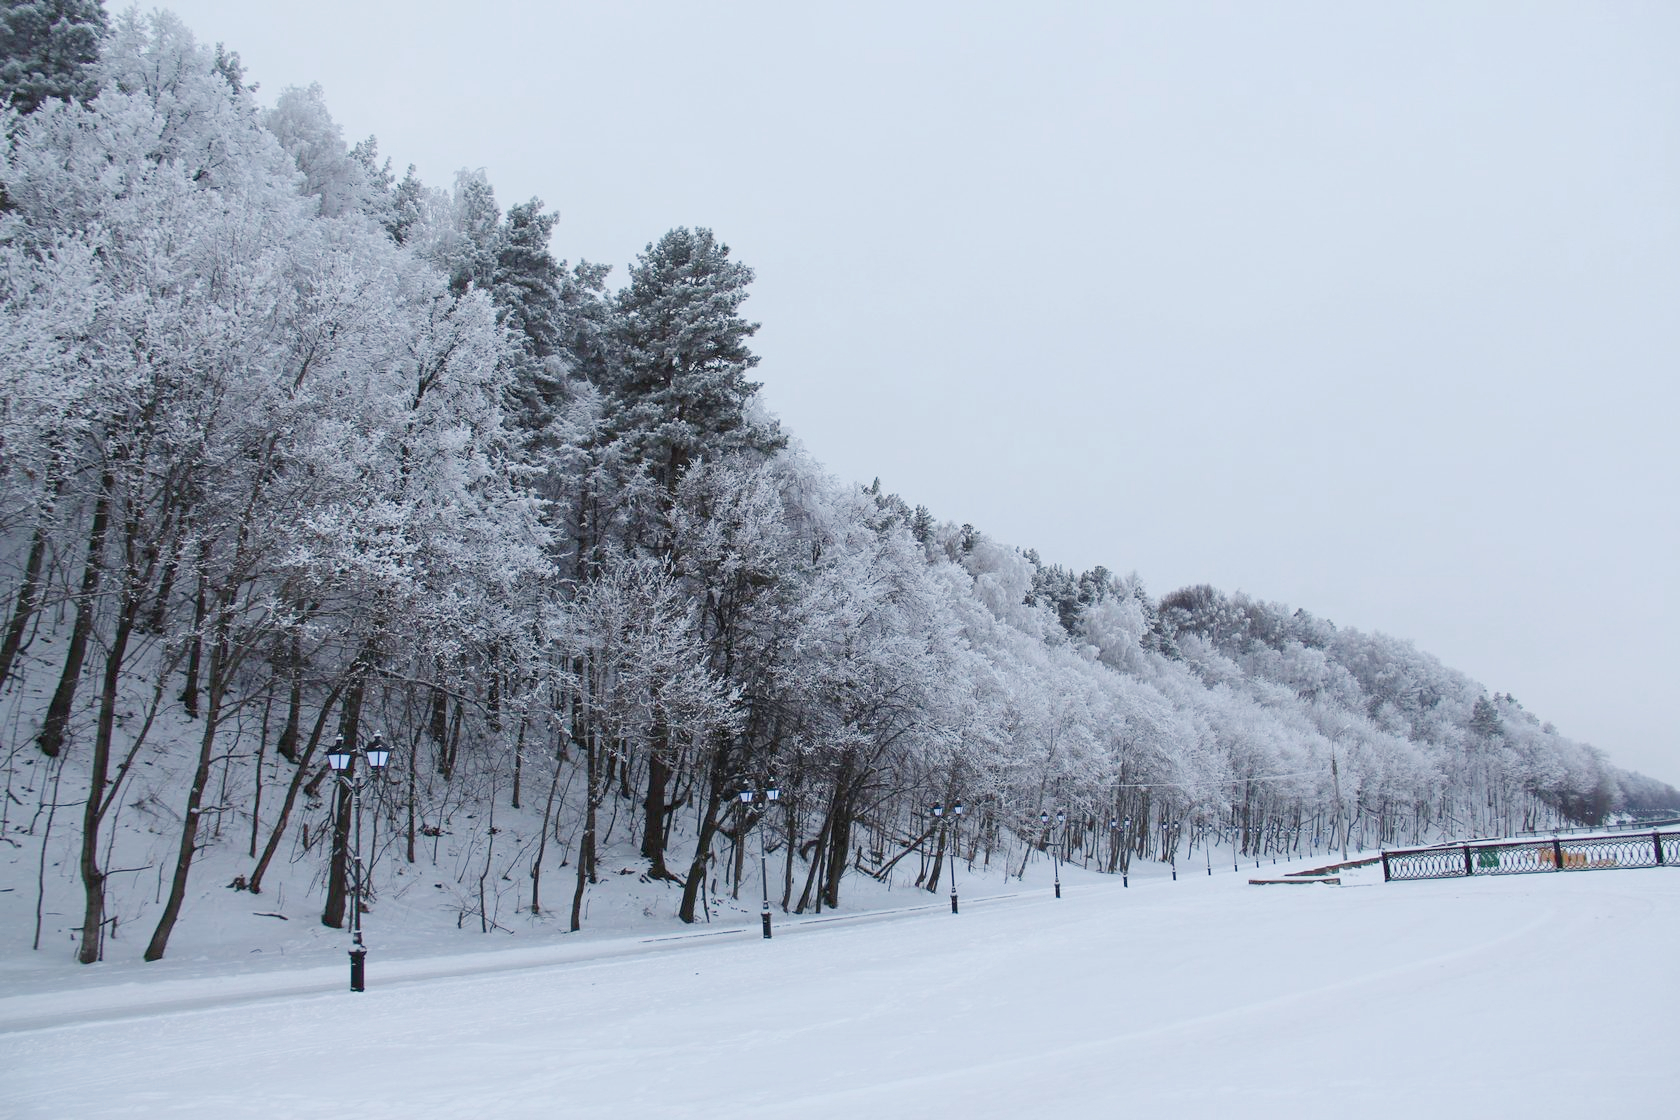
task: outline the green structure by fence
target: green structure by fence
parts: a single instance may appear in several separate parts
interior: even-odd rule
[[[1426,848],[1389,851],[1381,855],[1385,881],[1390,881],[1664,866],[1680,867],[1680,832],[1647,832],[1602,836],[1478,842]]]

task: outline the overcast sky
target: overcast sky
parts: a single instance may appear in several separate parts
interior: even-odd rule
[[[750,301],[766,401],[815,457],[843,480],[869,481],[1063,565],[1139,572],[1154,595],[1200,581],[1406,638],[1627,765],[1680,785],[1680,737],[1670,699],[1680,669],[1675,418],[1680,396],[1680,6],[1672,3],[1152,4],[785,4],[180,0],[171,6],[201,39],[239,51],[265,102],[287,86],[320,82],[349,140],[376,133],[383,153],[441,187],[462,167],[484,167],[504,207],[536,195],[561,214],[554,252],[624,266],[674,225],[710,226],[758,276]]]

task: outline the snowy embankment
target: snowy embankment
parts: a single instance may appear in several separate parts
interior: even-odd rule
[[[620,937],[452,957],[371,959],[367,993],[346,993],[343,960],[228,979],[122,971],[125,982],[0,998],[0,1077],[7,1116],[539,1116],[908,1116],[948,1110],[970,1116],[1116,1115],[1346,1117],[1576,1117],[1622,1111],[1664,1115],[1680,1089],[1665,1021],[1680,980],[1671,932],[1680,926],[1680,874],[1668,869],[1384,885],[1372,872],[1346,873],[1343,886],[1249,887],[1245,873],[1134,880],[1133,887],[1072,870],[1060,901],[1033,875],[1015,895],[890,915],[782,925],[767,943],[749,921],[674,940]]]

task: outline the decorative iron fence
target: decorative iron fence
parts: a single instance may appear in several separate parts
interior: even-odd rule
[[[1544,872],[1668,866],[1680,867],[1680,832],[1650,832],[1604,836],[1484,842],[1385,852],[1381,857],[1385,881],[1447,878]]]

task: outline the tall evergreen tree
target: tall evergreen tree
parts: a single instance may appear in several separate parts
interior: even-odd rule
[[[739,314],[754,275],[749,267],[729,259],[729,249],[705,229],[676,228],[651,245],[630,269],[630,283],[617,297],[619,366],[612,386],[620,406],[614,429],[669,499],[689,464],[747,447],[769,451],[783,443],[778,431],[750,422],[747,404],[760,386],[745,376],[759,361],[746,344],[759,327]]]
[[[106,14],[100,0],[0,0],[0,102],[27,114],[48,98],[87,100],[98,90],[94,64],[98,61],[100,41],[106,29]]]

